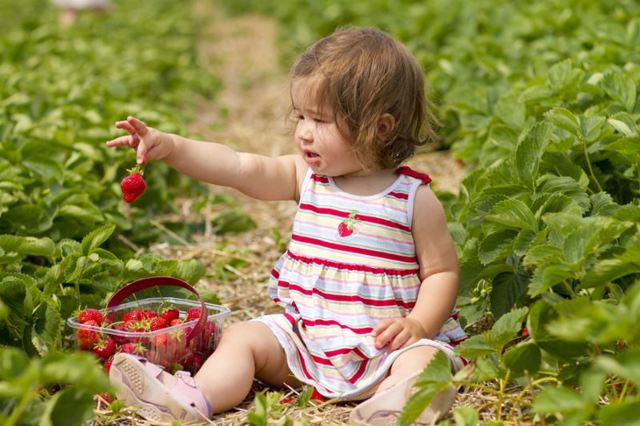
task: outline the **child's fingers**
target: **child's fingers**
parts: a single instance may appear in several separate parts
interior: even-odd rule
[[[135,130],[142,138],[149,132],[149,130],[145,123],[132,116],[127,117],[127,121]]]
[[[390,352],[399,349],[405,345],[409,340],[411,336],[411,334],[408,330],[404,329],[398,333],[389,345],[388,350]]]
[[[375,344],[377,348],[381,348],[393,340],[400,331],[402,331],[402,327],[396,322],[393,322],[380,333],[376,336]]]
[[[385,330],[388,326],[394,322],[394,319],[387,319],[383,320],[374,327],[373,334],[375,336],[377,336]]]
[[[107,147],[114,147],[126,145],[129,146],[133,146],[134,142],[134,138],[129,135],[125,135],[127,136],[122,136],[106,142]]]
[[[116,128],[122,129],[130,133],[130,134],[134,134],[136,131],[134,127],[127,121],[117,121],[115,124]]]

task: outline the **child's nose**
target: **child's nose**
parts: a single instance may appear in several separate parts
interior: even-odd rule
[[[306,143],[312,142],[313,138],[312,126],[309,120],[305,120],[298,123],[298,138],[302,141]]]

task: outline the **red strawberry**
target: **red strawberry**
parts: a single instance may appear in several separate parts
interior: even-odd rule
[[[110,369],[113,361],[113,357],[112,356],[105,360],[105,361],[103,365],[105,371],[107,375],[109,375]]]
[[[142,344],[138,343],[124,343],[126,344],[122,344],[120,348],[121,352],[132,354],[136,354],[138,355],[143,354],[147,350],[146,349]]]
[[[187,357],[184,362],[184,367],[193,372],[197,372],[202,366],[204,362],[203,358],[200,354],[196,353],[194,353]]]
[[[359,221],[356,217],[357,213],[356,211],[352,211],[346,219],[341,222],[338,226],[338,232],[339,236],[344,238],[349,236],[353,234],[355,227],[356,223]]]
[[[170,324],[172,320],[179,318],[179,310],[176,308],[166,308],[160,315],[160,316],[166,319]]]
[[[75,332],[78,345],[80,349],[87,350],[91,350],[96,343],[100,340],[100,332],[88,327],[99,327],[99,324],[94,320],[88,320]]]
[[[321,395],[315,387],[314,386],[312,393],[310,397],[310,400],[320,401],[321,402],[325,400],[325,399],[322,394]]]
[[[165,328],[170,324],[168,322],[165,318],[161,317],[156,317],[152,319],[151,318],[150,327],[150,331],[154,331]]]
[[[170,321],[170,326],[174,326],[182,324],[184,322],[181,319],[177,318]]]
[[[126,202],[131,203],[137,199],[141,195],[145,192],[146,188],[146,184],[142,176],[142,171],[140,166],[137,166],[130,170],[129,171],[129,175],[123,178],[120,183],[121,187],[122,193],[123,198]]]
[[[158,316],[157,313],[151,310],[143,310],[142,313],[143,318],[148,319],[156,318]]]
[[[185,321],[189,321],[194,320],[200,318],[201,314],[201,308],[197,307],[192,307],[194,308],[189,308],[187,312],[187,316]]]
[[[527,337],[529,336],[529,332],[527,328],[525,327],[521,329],[520,334],[523,337]]]
[[[116,347],[115,342],[110,338],[105,338],[107,339],[100,340],[93,345],[93,350],[96,355],[101,358],[107,358],[114,354]]]
[[[122,319],[125,323],[128,321],[139,321],[144,319],[144,312],[140,309],[136,308],[128,312],[123,315]]]
[[[90,308],[80,311],[78,315],[78,319],[80,323],[84,323],[90,320],[94,320],[98,324],[102,324],[104,320],[102,313],[95,309]]]
[[[155,344],[157,348],[165,347],[169,341],[169,334],[167,333],[163,333],[156,336],[155,337]]]

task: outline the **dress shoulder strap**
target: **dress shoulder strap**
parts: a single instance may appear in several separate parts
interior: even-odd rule
[[[396,173],[412,177],[421,180],[423,184],[428,184],[432,182],[431,178],[428,174],[420,172],[414,170],[408,166],[401,166],[396,169]]]

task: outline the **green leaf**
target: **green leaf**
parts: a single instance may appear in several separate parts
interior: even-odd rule
[[[636,399],[637,400],[632,400],[619,402],[619,401],[610,403],[602,407],[599,414],[600,425],[607,425],[640,426],[640,416],[637,414],[640,413],[640,401]]]
[[[555,336],[550,333],[548,328],[559,316],[558,312],[549,303],[544,300],[539,300],[531,307],[527,322],[527,328],[532,339],[542,349],[554,355],[564,359],[571,359],[583,356],[587,352],[589,345],[578,342],[569,342]]]
[[[604,76],[600,83],[600,87],[613,99],[621,104],[625,108],[627,112],[632,113],[634,107],[636,102],[637,90],[634,80],[627,76],[621,73],[609,73]]]
[[[495,318],[499,318],[512,309],[515,304],[526,291],[529,281],[528,276],[520,271],[518,273],[510,272],[503,272],[496,275],[492,281],[492,287],[490,296],[491,310]]]
[[[540,349],[534,342],[529,340],[512,347],[505,353],[504,358],[505,366],[511,370],[514,374],[512,377],[519,377],[527,373],[530,375],[535,375],[539,370],[542,358]]]
[[[530,296],[535,297],[540,295],[555,286],[575,276],[575,273],[568,264],[553,264],[545,266],[539,266],[532,277],[528,292]]]
[[[514,239],[517,235],[517,232],[510,230],[503,230],[492,234],[483,239],[478,249],[478,258],[483,265],[487,265],[496,261],[506,258],[513,250],[513,243]]]
[[[15,252],[25,256],[39,256],[51,258],[55,255],[55,243],[49,238],[39,238],[27,236],[23,237],[10,235],[0,235],[0,248],[6,253]]]
[[[549,69],[548,78],[549,86],[556,91],[562,91],[570,86],[575,85],[583,78],[584,74],[581,70],[573,68],[571,60],[566,60],[555,64]]]
[[[496,349],[488,342],[485,335],[475,335],[470,337],[455,347],[457,354],[466,358],[473,359],[480,357],[480,356],[492,353],[497,353]]]
[[[505,94],[496,102],[494,109],[494,115],[501,120],[512,127],[518,129],[522,128],[524,124],[526,112],[525,104],[518,99],[518,96],[511,94]]]
[[[588,273],[582,278],[580,285],[581,288],[592,288],[604,286],[622,277],[640,272],[640,263],[636,263],[619,257],[615,258],[610,258],[599,260],[590,268]]]
[[[553,95],[553,91],[546,86],[542,85],[536,85],[529,87],[523,91],[519,98],[520,102],[529,103],[536,103],[551,98]]]
[[[525,229],[537,231],[537,223],[536,219],[531,211],[523,202],[516,199],[508,199],[496,203],[489,214],[485,216],[485,220],[502,225],[508,228]]]
[[[517,145],[515,157],[516,170],[519,175],[522,182],[528,186],[532,187],[538,172],[539,163],[545,148],[549,141],[552,132],[552,128],[550,124],[544,121],[538,123],[532,128],[524,139]]]
[[[576,137],[580,135],[580,123],[577,117],[571,112],[565,108],[556,107],[544,114],[547,119],[557,127],[567,131]]]
[[[453,414],[456,426],[477,426],[479,421],[479,415],[477,411],[473,407],[467,406],[463,406],[454,409]]]
[[[610,118],[606,120],[614,129],[624,136],[629,137],[637,136],[637,132],[633,130],[628,124],[623,121],[614,118]]]
[[[94,249],[98,247],[109,239],[109,238],[113,233],[115,229],[115,224],[106,224],[92,231],[83,238],[81,243],[82,249],[82,255],[88,255]]]
[[[515,309],[501,316],[487,332],[483,333],[488,343],[494,348],[496,352],[501,353],[505,345],[510,342],[513,338],[517,336],[521,328],[521,325],[529,309],[523,306],[522,308]]]
[[[545,414],[560,413],[567,413],[579,411],[585,409],[585,403],[579,394],[574,390],[564,386],[555,387],[551,386],[543,386],[535,399],[533,406],[534,412]]]
[[[605,117],[599,116],[592,116],[588,117],[584,116],[580,116],[579,120],[580,124],[580,129],[582,137],[587,141],[592,142],[596,140],[600,137],[605,121]]]
[[[596,360],[596,364],[606,372],[628,380],[634,383],[636,387],[640,386],[640,349],[636,348],[632,348],[616,355],[615,357],[606,355],[600,357]]]
[[[182,261],[178,262],[176,269],[176,275],[183,280],[193,285],[204,276],[206,272],[204,266],[197,260],[193,259],[188,261]]]
[[[640,138],[636,137],[631,138],[621,138],[613,142],[607,144],[602,147],[603,150],[618,153],[623,156],[628,157],[634,161],[640,161]]]
[[[50,414],[51,425],[60,426],[74,426],[84,424],[93,417],[93,409],[95,405],[92,394],[82,389],[69,388],[61,391],[54,395],[54,399],[50,402],[54,404]]]
[[[83,203],[80,205],[70,204],[66,204],[60,207],[58,211],[58,216],[72,218],[84,225],[91,226],[103,219],[101,211],[94,205],[90,203]]]

